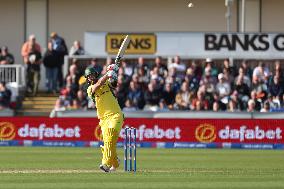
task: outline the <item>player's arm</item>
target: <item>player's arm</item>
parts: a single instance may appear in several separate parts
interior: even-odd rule
[[[117,73],[115,71],[111,70],[106,73],[108,74],[103,75],[93,86],[92,84],[91,92],[93,93],[103,85],[104,85],[107,80],[109,79],[113,80],[117,80]]]

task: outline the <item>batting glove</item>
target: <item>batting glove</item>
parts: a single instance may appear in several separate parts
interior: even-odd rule
[[[111,65],[107,66],[107,71],[114,70],[112,71],[118,72],[119,68],[116,64],[109,64]]]
[[[117,73],[113,70],[109,70],[107,73],[107,75],[110,80],[117,81],[118,77]]]

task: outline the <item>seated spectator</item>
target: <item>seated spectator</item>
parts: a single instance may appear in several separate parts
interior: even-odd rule
[[[164,77],[166,77],[167,73],[167,68],[162,62],[162,58],[159,56],[155,58],[155,63],[152,68],[151,70],[154,70],[152,69],[157,68],[158,70],[158,72],[159,76]]]
[[[141,90],[142,88],[143,90],[146,89],[149,82],[150,81],[149,76],[146,72],[144,68],[140,67],[138,70],[138,72],[139,73],[135,74],[134,73],[132,77],[134,77],[134,75],[137,77],[138,82],[141,86]]]
[[[158,111],[164,112],[169,111],[169,109],[164,99],[161,99],[159,103],[159,110]]]
[[[127,100],[128,88],[128,86],[125,82],[125,78],[124,80],[123,75],[119,75],[118,78],[117,86],[114,91],[114,93],[117,98],[119,104],[121,108],[122,109],[123,109],[125,105],[125,101]]]
[[[189,85],[189,90],[193,92],[197,92],[197,91],[199,87],[199,80],[194,74],[194,69],[193,71],[192,67],[189,67],[186,72],[185,80]]]
[[[145,62],[143,57],[139,57],[138,59],[138,63],[137,64],[134,68],[134,74],[138,74],[138,73],[140,69],[144,71],[147,76],[148,76],[149,72],[149,69],[146,63]]]
[[[255,105],[255,101],[252,99],[251,98],[248,102],[248,105],[247,112],[255,112],[256,110]]]
[[[121,66],[119,66],[123,69],[124,73],[125,74],[130,77],[132,77],[133,73],[134,73],[134,69],[132,65],[129,64],[124,60],[121,61]]]
[[[216,78],[212,76],[211,72],[211,68],[210,67],[206,67],[208,68],[205,68],[204,75],[201,80],[199,84],[200,86],[204,85],[206,86],[206,90],[209,92],[213,93],[215,91],[215,87],[217,83]]]
[[[0,82],[0,110],[5,108],[9,108],[11,99],[11,96],[12,94],[10,90],[6,88],[6,86],[5,82]]]
[[[242,60],[241,66],[243,69],[244,75],[248,77],[248,78],[252,78],[253,70],[248,66],[248,62],[244,60],[243,62]],[[251,86],[249,85],[248,85],[249,87]]]
[[[168,83],[166,83],[162,93],[162,98],[164,99],[165,103],[168,107],[168,109],[173,109],[175,100],[176,93],[175,92],[173,89],[172,84]]]
[[[145,91],[144,94],[145,103],[144,110],[153,111],[157,111],[159,106],[158,107],[159,103],[159,102],[161,98],[161,94],[159,90],[155,89],[155,85],[154,87],[152,83],[149,83],[148,86],[148,90]]]
[[[252,84],[252,90],[256,91],[256,95],[257,95],[256,97],[262,101],[264,101],[264,99],[266,99],[268,93],[268,89],[267,84],[263,81],[265,80],[260,79],[260,77],[253,77]]]
[[[209,69],[210,71],[211,77],[212,75],[215,79],[216,78],[218,74],[218,70],[216,66],[214,65],[214,61],[210,58],[206,58],[205,62],[205,66],[204,70]]]
[[[14,57],[10,52],[9,54],[8,47],[4,46],[2,48],[1,46],[0,60],[0,64],[2,65],[7,64],[5,65],[10,64],[14,64]]]
[[[79,103],[77,99],[72,99],[72,103],[69,105],[68,110],[76,110],[80,109],[80,107]]]
[[[219,104],[219,103],[215,101],[213,104],[213,111],[216,112],[220,111]]]
[[[192,61],[191,63],[191,67],[193,70],[194,74],[200,82],[201,79],[203,74],[203,70],[201,64],[201,62],[199,61]]]
[[[67,76],[66,77],[66,87],[70,87],[71,91],[71,94],[72,98],[76,98],[76,95],[79,88],[79,84],[80,74],[78,72],[77,66],[74,64],[72,64],[69,68],[69,72]]]
[[[74,40],[72,47],[70,49],[69,56],[76,55],[84,55],[85,53],[84,48],[81,46],[80,41],[76,40],[75,42]]]
[[[174,61],[168,64],[168,70],[171,70],[173,67],[176,71],[176,77],[180,79],[181,80],[183,80],[185,75],[186,67],[186,65],[182,63],[181,62],[180,58],[179,56],[175,56],[174,59]]]
[[[138,107],[134,105],[131,99],[127,99],[125,102],[125,105],[123,109],[122,110],[126,112],[136,111],[138,109],[135,107]]]
[[[241,110],[244,110],[246,107],[246,105],[249,99],[250,94],[250,90],[246,83],[243,82],[243,77],[245,76],[241,76],[241,75],[237,77],[236,84],[234,87],[234,91],[237,91],[238,93],[238,98],[241,102]]]
[[[103,67],[100,65],[98,63],[96,58],[92,58],[94,59],[91,59],[90,65],[86,68],[88,68],[92,67],[96,69],[99,73],[100,74],[102,74]]]
[[[230,84],[226,81],[223,73],[221,73],[218,75],[218,79],[219,81],[216,86],[216,91],[219,95],[222,103],[224,104],[228,104],[229,98],[230,92],[231,94],[231,89]]]
[[[273,79],[274,80],[270,83],[269,88],[269,92],[273,97],[277,97],[280,98],[284,92],[284,88],[283,84],[281,84],[279,80],[280,80],[279,77],[280,76],[274,76]]]
[[[239,69],[238,75],[235,79],[235,85],[239,77],[241,77],[243,81],[248,87],[249,89],[251,86],[251,80],[246,74],[245,76],[244,69],[245,68],[241,67]]]
[[[88,107],[88,101],[86,96],[83,90],[78,90],[77,95],[77,99],[79,108],[82,109],[86,110]]]
[[[55,104],[54,109],[56,111],[65,111],[66,109],[67,108],[63,105],[63,101],[61,99],[57,99]]]
[[[250,97],[251,97],[249,101],[252,101],[250,103],[254,102],[254,108],[256,111],[260,111],[261,107],[261,103],[257,98],[257,94],[255,90],[252,90],[251,93]]]
[[[72,98],[70,94],[70,89],[66,88],[64,88],[60,91],[60,95],[59,97],[60,101],[60,105],[66,108],[69,107],[72,101]]]
[[[253,80],[254,81],[258,81],[263,83],[267,83],[268,82],[268,78],[270,74],[268,67],[266,67],[264,63],[260,61],[258,64],[258,66],[254,68],[253,73],[252,81]]]
[[[190,109],[193,110],[197,111],[202,110],[209,110],[209,102],[206,100],[205,99],[204,94],[205,96],[205,92],[203,90],[199,90],[197,93],[195,99],[194,97],[190,106]]]
[[[223,72],[222,72],[224,76],[225,79],[232,89],[232,86],[233,88],[235,77],[234,79],[233,75],[230,74],[228,69],[227,68],[223,68]]]
[[[232,63],[229,59],[225,59],[223,62],[222,67],[221,65],[223,71],[224,69],[224,68],[228,70],[229,75],[233,76],[234,78],[237,74],[237,71],[235,65],[234,67],[233,61]]]
[[[175,100],[175,107],[180,110],[189,110],[192,96],[192,92],[191,94],[189,90],[188,84],[187,82],[183,82],[180,90],[176,95]]]
[[[244,109],[244,105],[243,107],[241,100],[239,99],[239,95],[237,91],[234,91],[231,95],[229,99],[230,99],[228,104],[228,108],[227,109],[232,112],[240,111]]]
[[[270,112],[270,103],[267,101],[265,101],[263,107],[260,111],[261,112]]]
[[[127,99],[131,100],[132,105],[140,109],[143,109],[144,105],[144,96],[143,92],[137,83],[136,83],[132,81],[131,80],[129,87],[130,85],[127,97]]]

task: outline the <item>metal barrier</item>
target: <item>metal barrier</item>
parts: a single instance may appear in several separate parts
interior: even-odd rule
[[[158,112],[140,111],[135,111],[131,112],[124,112],[126,118],[165,118],[188,119],[284,119],[284,112],[277,112],[263,113],[257,112],[253,113],[243,112],[220,112],[198,111],[194,112],[184,111],[176,111],[162,112],[156,111]],[[50,117],[75,117],[79,118],[80,117],[96,117],[97,115],[95,110],[75,110],[61,111],[57,111],[53,110],[50,115]]]
[[[19,87],[24,87],[26,85],[25,72],[25,67],[22,65],[0,65],[0,81],[5,81],[3,82],[9,83],[13,82],[17,83]]]

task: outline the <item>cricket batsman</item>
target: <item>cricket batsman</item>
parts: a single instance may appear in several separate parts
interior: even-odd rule
[[[114,171],[119,167],[119,160],[117,156],[116,147],[118,136],[122,127],[124,117],[120,107],[117,100],[112,91],[117,85],[117,76],[119,67],[115,64],[112,64],[107,67],[107,72],[105,75],[101,76],[98,71],[94,67],[85,69],[85,76],[89,85],[87,89],[87,93],[90,98],[95,102],[97,110],[97,115],[99,120],[100,120],[99,124],[101,128],[103,138],[104,146],[102,146],[102,162],[99,168],[105,172],[109,172]]]

